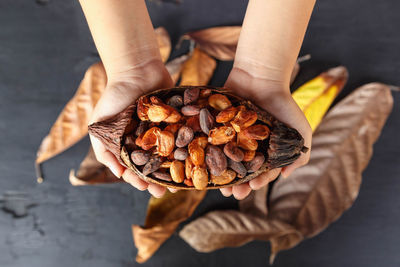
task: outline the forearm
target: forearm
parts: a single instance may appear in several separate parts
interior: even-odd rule
[[[94,40],[97,48],[106,70],[108,78],[111,79],[116,76],[121,76],[145,65],[157,61],[161,62],[160,54],[154,31],[144,0],[80,0],[81,5],[85,15]]]
[[[235,58],[234,67],[248,73],[251,77],[267,80],[289,86],[290,76],[300,49],[302,43],[309,19],[311,15],[315,0],[250,0],[248,5],[239,40]]]

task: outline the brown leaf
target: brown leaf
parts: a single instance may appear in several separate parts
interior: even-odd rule
[[[194,48],[192,56],[184,63],[182,71],[180,85],[196,85],[194,86],[203,85],[207,85],[213,74],[216,67],[216,61],[198,48]]]
[[[361,181],[361,174],[367,165],[372,155],[372,146],[379,136],[387,118],[392,109],[393,101],[389,86],[372,82],[359,88],[334,107],[327,115],[317,129],[313,138],[310,162],[305,166],[296,170],[288,179],[278,179],[271,192],[270,199],[270,212],[268,218],[272,220],[278,220],[290,224],[306,237],[311,237],[322,231],[331,223],[339,218],[353,203],[358,194]],[[270,240],[274,245],[272,251],[273,255],[287,245],[288,240],[282,236],[279,240]]]
[[[182,190],[175,193],[170,193],[168,190],[163,197],[158,199],[153,197],[150,198],[148,206],[147,215],[144,227],[133,225],[132,228],[134,241],[138,251],[136,258],[137,262],[142,263],[146,261],[151,257],[164,241],[170,237],[181,222],[189,218],[199,204],[206,195],[206,191],[190,191]]]
[[[163,62],[166,62],[168,59],[170,55],[171,49],[171,44],[170,37],[168,33],[165,28],[161,27],[159,27],[155,29],[156,36],[160,51],[161,57]]]
[[[123,180],[118,178],[104,165],[97,161],[93,151],[92,147],[90,147],[88,153],[85,158],[80,165],[79,169],[75,174],[75,170],[70,171],[69,179],[71,184],[75,186],[85,185],[89,185],[107,183],[123,182]]]
[[[220,60],[233,60],[235,55],[237,45],[241,29],[241,26],[227,26],[223,27],[215,27],[197,31],[191,32],[186,35],[195,41],[200,49],[210,55]]]
[[[233,210],[227,210],[223,211],[212,211],[188,224],[180,231],[179,235],[196,250],[200,252],[209,252],[226,247],[237,247],[254,240],[262,240],[267,241],[272,238],[278,239],[282,236],[288,236],[294,241],[301,240],[301,234],[291,226],[277,220],[268,220]]]
[[[191,57],[191,53],[189,54],[185,54],[172,60],[167,63],[166,64],[165,66],[169,73],[172,79],[174,84],[176,84],[178,81],[182,71],[184,63]]]
[[[247,197],[239,202],[239,210],[242,212],[247,213],[251,215],[257,216],[262,218],[267,216],[268,209],[267,208],[267,197],[269,184],[259,189],[251,192],[251,194]]]
[[[107,83],[107,79],[103,64],[99,62],[94,64],[87,70],[83,79],[77,91],[72,99],[68,102],[52,127],[48,135],[43,140],[37,153],[36,163],[40,163],[62,152],[77,142],[87,134],[87,126],[91,114]]]

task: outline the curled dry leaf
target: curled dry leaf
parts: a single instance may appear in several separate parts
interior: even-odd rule
[[[392,109],[393,101],[389,87],[383,84],[373,83],[359,88],[339,103],[329,112],[320,125],[314,135],[310,161],[308,165],[298,169],[288,178],[278,180],[271,191],[270,200],[270,208],[269,219],[278,220],[292,225],[306,237],[311,237],[319,233],[331,223],[339,218],[353,203],[358,194],[361,181],[361,174],[367,165],[372,155],[372,146],[379,136],[387,118]],[[285,236],[278,239],[272,239],[272,256],[288,244],[288,240]],[[292,247],[298,243],[291,243]]]
[[[197,31],[192,32],[187,34],[188,37],[195,41],[200,49],[210,55],[220,60],[224,60],[226,61],[235,59],[234,58],[241,29],[241,26],[227,26],[223,27],[215,27]]]
[[[183,68],[184,63],[191,57],[191,53],[187,54],[185,54],[172,60],[167,63],[166,64],[165,66],[170,75],[173,82],[175,84],[177,83],[181,74],[181,72]]]
[[[194,48],[193,54],[191,56],[188,60],[184,62],[183,67],[181,73],[181,78],[180,85],[196,85],[194,86],[203,85],[207,85],[213,74],[216,67],[216,61],[205,53],[197,48]]]
[[[254,240],[262,240],[267,241],[272,238],[279,239],[280,236],[288,236],[294,241],[301,240],[301,234],[292,227],[280,221],[268,220],[233,210],[226,210],[224,211],[212,211],[184,226],[179,234],[191,247],[200,252],[209,252],[226,247],[237,247]]]
[[[195,209],[205,196],[207,191],[190,191],[182,190],[175,193],[171,193],[167,191],[163,197],[158,199],[153,197],[151,197],[149,201],[146,220],[144,226],[132,225],[133,236],[135,244],[138,250],[136,261],[140,263],[147,261],[152,256],[162,243],[170,237],[181,222],[190,217]]]
[[[157,40],[160,51],[161,57],[163,62],[165,62],[168,60],[171,50],[171,44],[170,37],[168,33],[165,28],[161,27],[159,27],[155,29],[155,31]]]
[[[82,162],[77,172],[73,170],[70,171],[69,178],[70,183],[75,186],[99,184],[108,183],[123,182],[123,180],[118,178],[105,166],[99,162],[97,160],[94,154],[92,147],[90,147],[88,153]]]

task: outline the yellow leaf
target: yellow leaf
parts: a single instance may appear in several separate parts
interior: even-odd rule
[[[304,113],[313,131],[318,127],[323,117],[338,94],[343,88],[348,78],[348,72],[346,68],[342,66],[339,66],[322,73],[318,76],[303,85],[292,94],[294,99]]]

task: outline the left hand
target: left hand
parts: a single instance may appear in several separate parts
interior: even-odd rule
[[[260,175],[248,182],[230,187],[222,188],[220,190],[223,195],[228,197],[233,194],[236,199],[241,200],[248,196],[251,191],[259,189],[275,179],[281,173],[283,177],[287,177],[297,168],[306,164],[309,160],[311,147],[312,131],[310,125],[302,112],[290,94],[289,85],[280,82],[263,79],[257,77],[253,77],[247,72],[238,68],[233,68],[224,86],[231,90],[236,94],[250,100],[261,108],[267,111],[277,119],[282,122],[295,129],[302,135],[305,141],[304,145],[309,148],[308,152],[303,154],[293,163],[283,168],[273,169]]]

